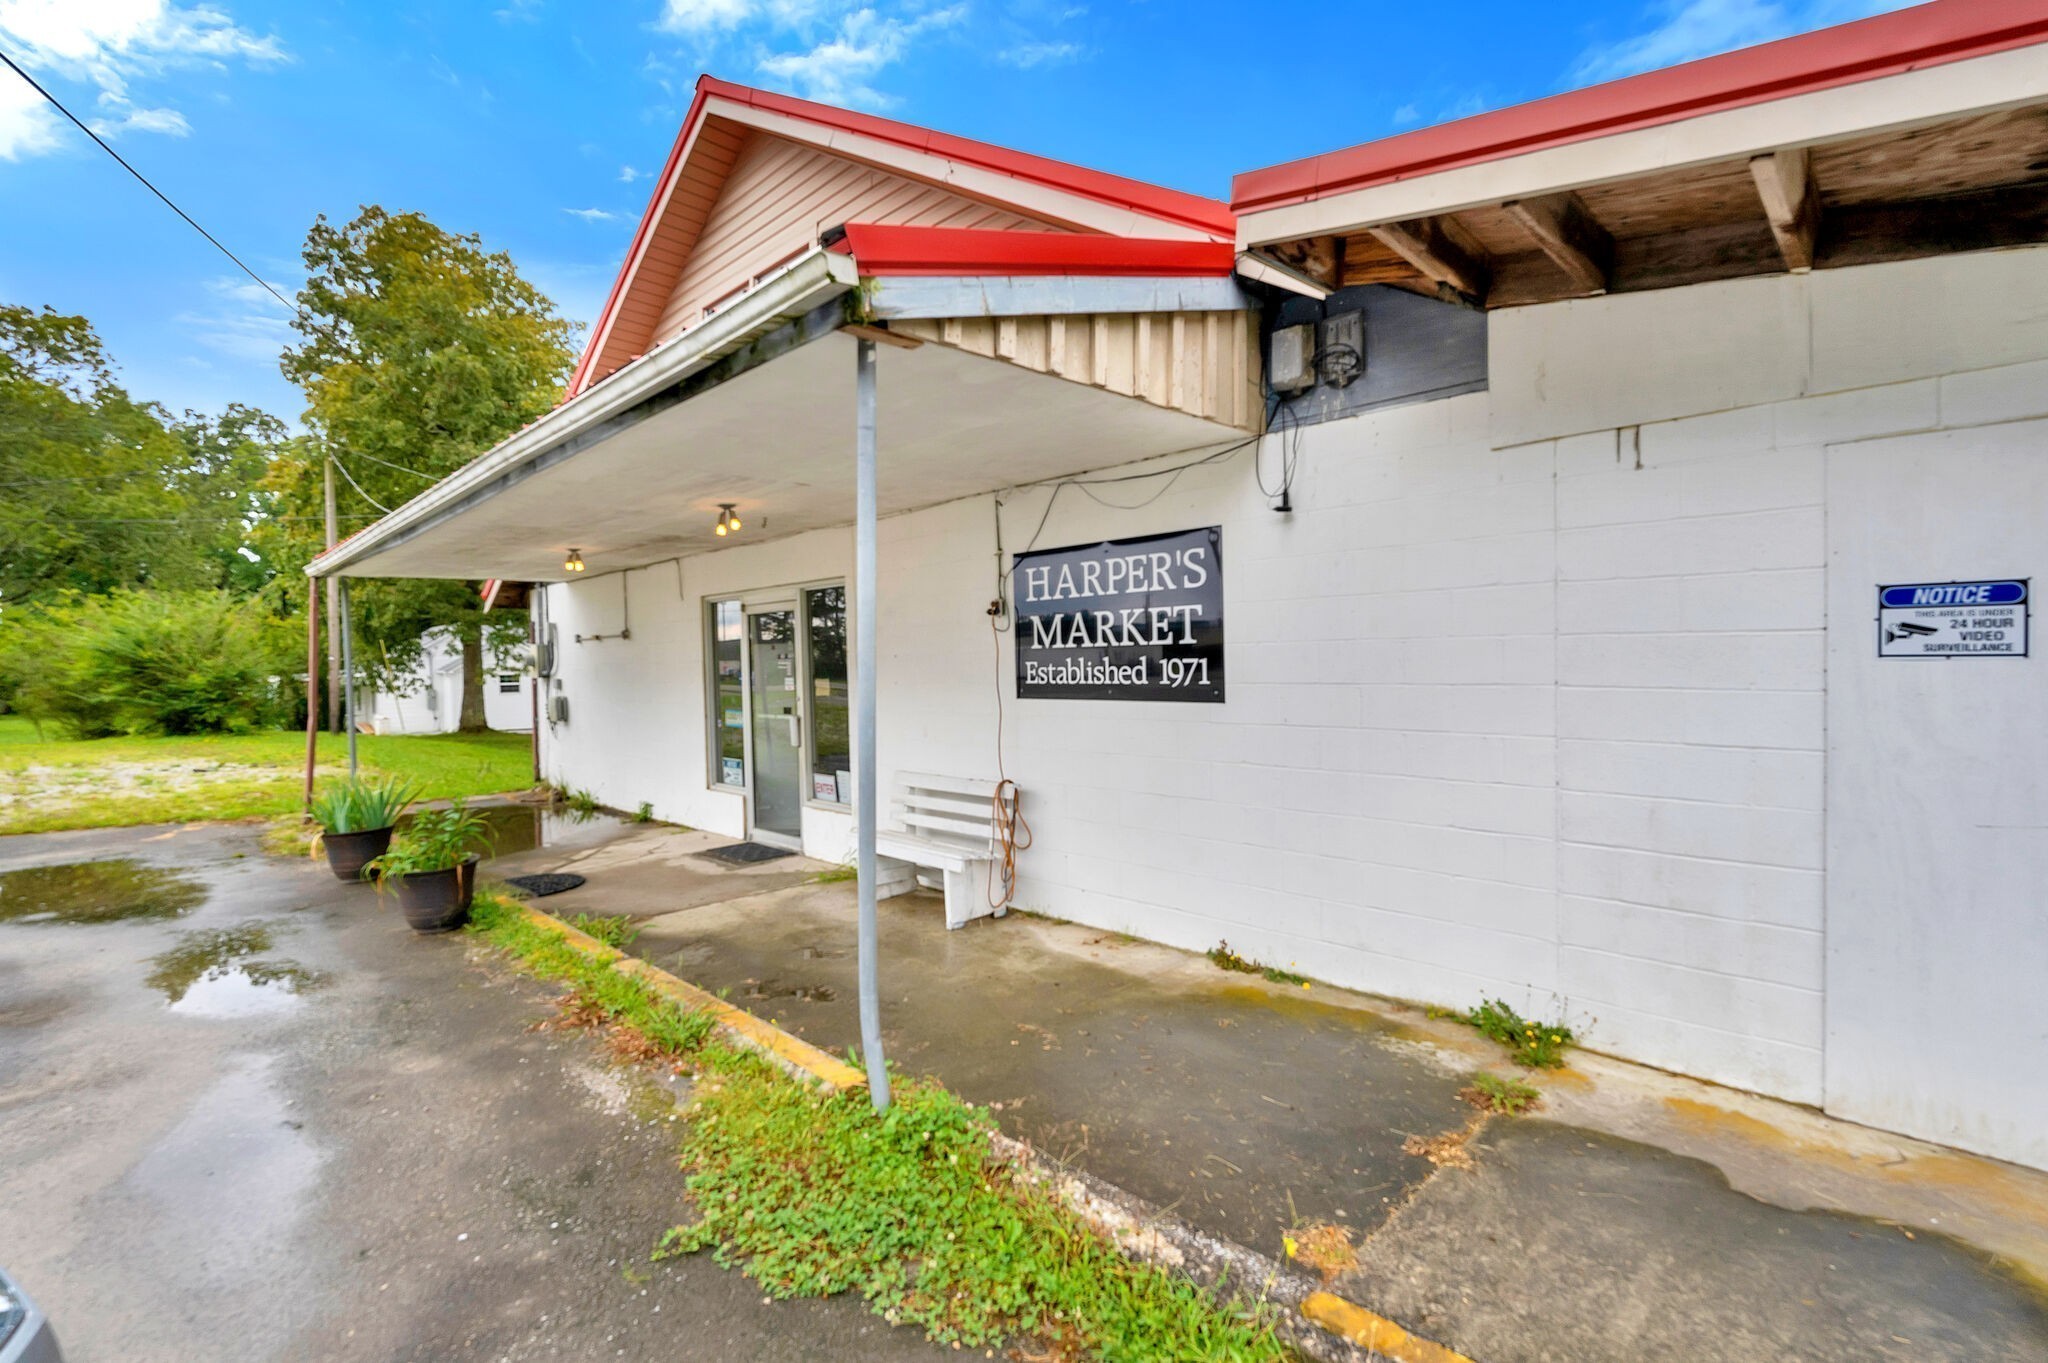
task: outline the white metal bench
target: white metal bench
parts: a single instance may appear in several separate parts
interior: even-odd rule
[[[1006,909],[989,906],[987,889],[988,865],[1003,855],[992,801],[997,782],[905,772],[899,773],[892,793],[891,814],[900,827],[877,830],[877,898],[888,898],[917,889],[917,868],[929,868],[943,873],[947,928],[955,930],[976,916],[1003,916]]]

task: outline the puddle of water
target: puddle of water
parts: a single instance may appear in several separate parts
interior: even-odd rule
[[[472,808],[472,812],[483,821],[488,844],[484,854],[488,857],[505,857],[541,848],[599,841],[616,822],[608,816],[594,813],[580,814],[566,808],[531,805],[495,805]]]
[[[794,985],[772,980],[760,981],[748,981],[742,996],[750,1000],[765,1000],[785,998],[796,998],[807,1002],[828,1003],[837,1000],[837,992],[830,986],[814,984],[802,984]]]
[[[97,924],[136,919],[174,919],[189,913],[209,897],[204,883],[179,871],[151,866],[134,859],[113,859],[0,872],[0,922]]]
[[[283,1011],[299,1006],[301,993],[326,984],[326,976],[288,960],[256,960],[275,945],[270,925],[254,921],[228,928],[184,934],[178,945],[152,959],[154,967],[145,982],[164,993],[171,1011],[202,1017],[239,1017]]]

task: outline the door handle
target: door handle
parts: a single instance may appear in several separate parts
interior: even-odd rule
[[[786,712],[778,717],[788,721],[790,745],[794,748],[801,748],[800,728],[801,720],[799,715],[793,712]]]

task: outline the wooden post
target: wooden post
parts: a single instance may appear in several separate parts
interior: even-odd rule
[[[327,729],[331,732],[343,732],[342,693],[338,679],[341,669],[340,646],[342,637],[339,614],[338,578],[330,577],[325,580],[327,650]],[[323,491],[325,547],[330,550],[338,543],[338,516],[334,461],[330,455],[325,462]]]
[[[307,618],[307,697],[306,756],[303,799],[308,815],[313,798],[320,715],[319,677],[320,673],[320,580],[309,576],[306,580],[308,591]]]

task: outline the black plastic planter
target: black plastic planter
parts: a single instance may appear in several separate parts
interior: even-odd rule
[[[459,866],[440,870],[399,875],[395,877],[397,898],[409,925],[422,934],[444,933],[461,927],[467,920],[474,887],[478,857],[472,857]]]
[[[343,833],[324,832],[322,842],[329,868],[337,878],[344,881],[359,881],[365,864],[389,850],[395,828],[388,826],[380,829]]]

